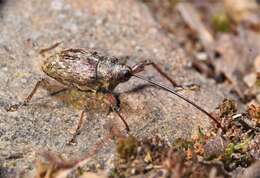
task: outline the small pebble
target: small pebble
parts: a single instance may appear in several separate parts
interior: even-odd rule
[[[254,63],[254,65],[256,72],[260,72],[260,55],[258,55],[255,60]]]
[[[134,168],[131,170],[131,174],[134,175],[136,174],[136,169]]]
[[[2,70],[3,71],[7,72],[9,70],[7,69],[9,68],[6,67],[2,68]]]
[[[73,14],[77,17],[79,17],[83,16],[83,13],[81,11],[77,11]]]
[[[140,146],[138,147],[137,148],[137,153],[141,153],[142,149],[142,147]]]
[[[254,73],[250,73],[252,74],[249,74],[245,76],[244,77],[243,79],[245,83],[246,83],[248,87],[253,87],[256,81],[256,74]]]
[[[205,52],[201,52],[196,54],[196,58],[201,61],[203,61],[207,60],[208,56]]]
[[[21,78],[21,83],[25,84],[26,82],[27,84],[27,79],[23,78],[22,80]]]
[[[153,167],[153,166],[154,165],[150,164],[144,168],[146,169],[144,170],[148,171],[154,168]]]

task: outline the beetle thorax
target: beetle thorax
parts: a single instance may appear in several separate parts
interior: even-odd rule
[[[120,83],[125,82],[129,80],[131,76],[131,68],[123,64],[120,64],[116,58],[112,58],[107,60],[102,61],[98,64],[97,73],[98,80],[102,83],[102,85],[101,87],[108,90],[112,90]]]

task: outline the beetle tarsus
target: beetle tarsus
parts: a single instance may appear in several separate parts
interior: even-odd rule
[[[119,117],[124,124],[127,132],[130,132],[130,129],[126,121],[122,115],[121,115],[119,111],[115,111],[114,109],[115,112]]]
[[[12,112],[17,111],[20,107],[28,105],[28,104],[31,100],[33,96],[39,88],[40,87],[47,84],[48,83],[47,79],[43,78],[44,79],[39,80],[36,84],[34,88],[31,92],[25,99],[23,102],[9,106],[10,107],[5,108],[7,112]]]
[[[6,111],[9,112],[13,112],[18,110],[18,108],[22,105],[20,104],[16,104],[6,107],[5,108]]]

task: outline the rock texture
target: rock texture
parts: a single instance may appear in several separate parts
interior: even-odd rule
[[[46,90],[41,89],[35,96],[30,105],[12,113],[7,113],[3,108],[8,105],[20,101],[28,95],[38,80],[44,75],[39,68],[43,58],[39,53],[40,49],[48,47],[57,42],[63,42],[58,48],[95,48],[106,54],[118,56],[128,56],[128,64],[132,65],[144,58],[150,58],[157,63],[172,77],[179,83],[186,84],[196,83],[202,87],[199,91],[184,90],[180,92],[209,111],[213,111],[217,105],[224,97],[223,91],[216,86],[213,81],[205,79],[197,73],[186,67],[189,62],[184,53],[173,40],[160,30],[160,26],[154,20],[149,10],[142,2],[133,0],[87,0],[12,0],[0,2],[0,110],[0,159],[1,171],[5,172],[5,176],[9,177],[17,172],[24,170],[27,172],[32,169],[34,160],[40,150],[50,150],[61,153],[64,157],[73,158],[79,157],[88,151],[90,147],[107,134],[104,124],[113,122],[123,129],[123,125],[115,114],[106,112],[98,107],[90,107],[85,124],[78,137],[76,145],[65,145],[71,136],[68,130],[74,128],[80,113],[80,109],[61,99],[66,93],[60,93],[61,97],[51,97]],[[154,87],[145,87],[135,91],[135,88],[146,83],[132,78],[129,82],[122,84],[116,88],[115,92],[119,94],[122,114],[126,119],[130,126],[132,134],[141,137],[159,133],[170,141],[179,137],[189,137],[197,131],[198,126],[207,127],[212,123],[207,117],[186,103],[166,92]],[[113,147],[111,145],[105,147],[94,160],[109,168],[107,160],[111,159]],[[170,85],[149,66],[143,75]],[[93,103],[94,99],[86,100],[86,103]]]

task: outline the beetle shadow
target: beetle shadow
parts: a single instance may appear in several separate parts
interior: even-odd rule
[[[122,92],[114,93],[119,96],[120,94],[125,93],[132,93],[137,92],[146,88],[150,88],[151,87],[159,89],[161,88],[153,85],[154,84],[149,84],[150,83],[146,84],[142,84],[134,87],[128,90]],[[182,90],[185,88],[174,87],[173,89],[177,92]],[[189,87],[189,85],[186,86]],[[191,84],[190,86],[192,86]]]
[[[2,10],[7,1],[8,0],[0,0],[0,18],[3,18],[3,14]]]
[[[115,94],[119,95],[123,93],[134,93],[144,89],[147,88],[153,87],[154,88],[155,87],[156,88],[154,85],[150,84],[143,84],[136,86],[128,90],[121,92]]]
[[[120,107],[121,102],[119,98],[121,94],[126,94],[135,93],[141,90],[143,90],[147,88],[154,87],[152,88],[157,88],[157,87],[153,85],[148,83],[149,84],[141,84],[129,89],[125,91],[119,92],[115,92],[113,93],[117,100],[118,106]]]
[[[143,85],[139,85],[126,91],[120,92],[113,92],[113,93],[117,100],[118,105],[120,105],[120,101],[119,96],[123,93],[133,93],[137,92],[146,88],[152,87],[156,87],[155,88],[157,87],[150,84],[141,84]],[[51,91],[49,94],[49,96],[56,96],[61,94],[61,95],[67,91],[71,89],[69,88],[63,88],[55,91]]]
[[[139,85],[135,87],[125,91],[121,92],[116,92],[114,93],[117,97],[121,95],[119,94],[126,93],[133,93],[137,92],[146,88],[153,87],[155,87],[156,89],[156,87],[150,84],[141,84],[143,85]],[[68,90],[70,89],[68,88],[62,88],[62,89],[55,91],[49,93],[50,96],[55,96],[63,93],[67,91]]]
[[[2,7],[7,1],[8,0],[0,0],[0,7]]]

